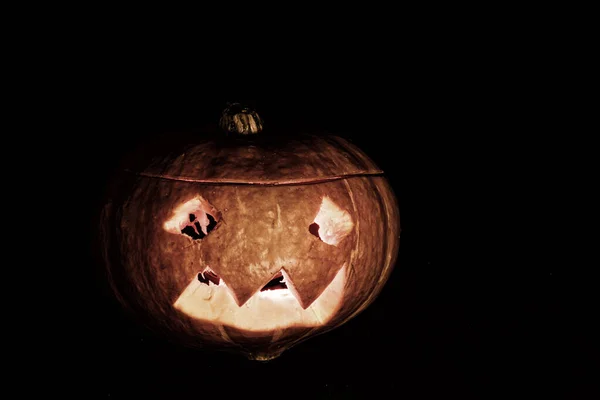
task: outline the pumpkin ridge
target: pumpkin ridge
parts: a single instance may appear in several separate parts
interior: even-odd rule
[[[383,288],[383,284],[388,278],[395,263],[397,256],[397,252],[384,267],[378,280],[377,284],[362,304],[339,324],[342,325],[355,317],[363,311],[376,299]],[[385,190],[376,182],[372,180],[368,180],[370,186],[377,195],[377,201],[382,211],[385,211],[385,218],[380,219],[385,231],[389,231],[392,224],[390,220],[390,208],[387,203],[387,199],[384,194]],[[384,240],[382,243],[384,250],[383,254],[388,254],[388,249],[390,245],[388,241]],[[397,233],[401,232],[400,226]]]
[[[359,250],[360,240],[360,219],[357,219],[354,228],[356,237],[355,240],[355,245],[350,254],[348,279],[346,282],[346,286],[352,277],[357,274],[354,267],[354,261]],[[347,189],[355,215],[359,213],[358,212],[351,185],[345,180],[345,185]]]
[[[323,139],[334,147],[340,147],[349,157],[347,158],[352,159],[354,165],[356,165],[368,170],[374,167],[377,168],[372,160],[365,154],[357,150],[353,144],[346,139],[344,139],[338,136],[327,136],[323,138]]]

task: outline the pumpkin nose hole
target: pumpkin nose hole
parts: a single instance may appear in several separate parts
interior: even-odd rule
[[[219,285],[221,280],[219,276],[214,272],[211,270],[207,268],[204,272],[200,272],[198,275],[198,279],[200,282],[210,286],[211,283],[215,285]]]
[[[181,233],[187,235],[193,239],[202,239],[209,233],[214,229],[217,224],[215,218],[211,215],[207,213],[206,215],[208,219],[209,223],[206,227],[206,234],[205,234],[199,221],[194,214],[189,213],[189,222],[181,231]]]
[[[280,271],[275,277],[264,286],[261,290],[261,292],[271,290],[286,289],[288,288],[284,280],[283,274]]]

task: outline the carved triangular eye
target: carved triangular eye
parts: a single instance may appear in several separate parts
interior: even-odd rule
[[[199,196],[184,203],[175,209],[173,213],[173,217],[164,223],[164,229],[172,233],[184,234],[195,240],[202,239],[216,228],[222,214],[203,197]]]
[[[354,225],[350,214],[335,204],[331,199],[326,196],[323,199],[318,213],[313,222],[309,227],[309,232],[320,239],[325,243],[336,246],[352,231]]]

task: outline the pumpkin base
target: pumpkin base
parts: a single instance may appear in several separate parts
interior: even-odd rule
[[[277,358],[283,353],[285,349],[281,349],[281,350],[273,352],[265,353],[246,353],[247,358],[252,361],[256,361],[267,362]]]

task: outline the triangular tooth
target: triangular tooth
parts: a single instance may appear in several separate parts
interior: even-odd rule
[[[340,268],[341,267],[324,268],[319,261],[315,262],[311,262],[311,260],[307,260],[304,264],[297,268],[291,268],[285,271],[286,279],[288,287],[296,297],[303,309],[307,308],[318,298],[333,279]]]
[[[248,269],[238,273],[230,269],[221,267],[217,268],[217,272],[226,285],[230,290],[238,306],[243,306],[253,295],[261,290],[272,278],[278,271],[273,272],[273,268],[268,265],[251,265]]]
[[[282,267],[281,272],[283,276],[287,287],[293,295],[297,300],[304,309],[308,306],[304,306],[303,303],[302,299],[299,294],[296,288],[292,279],[284,268],[283,269]]]

